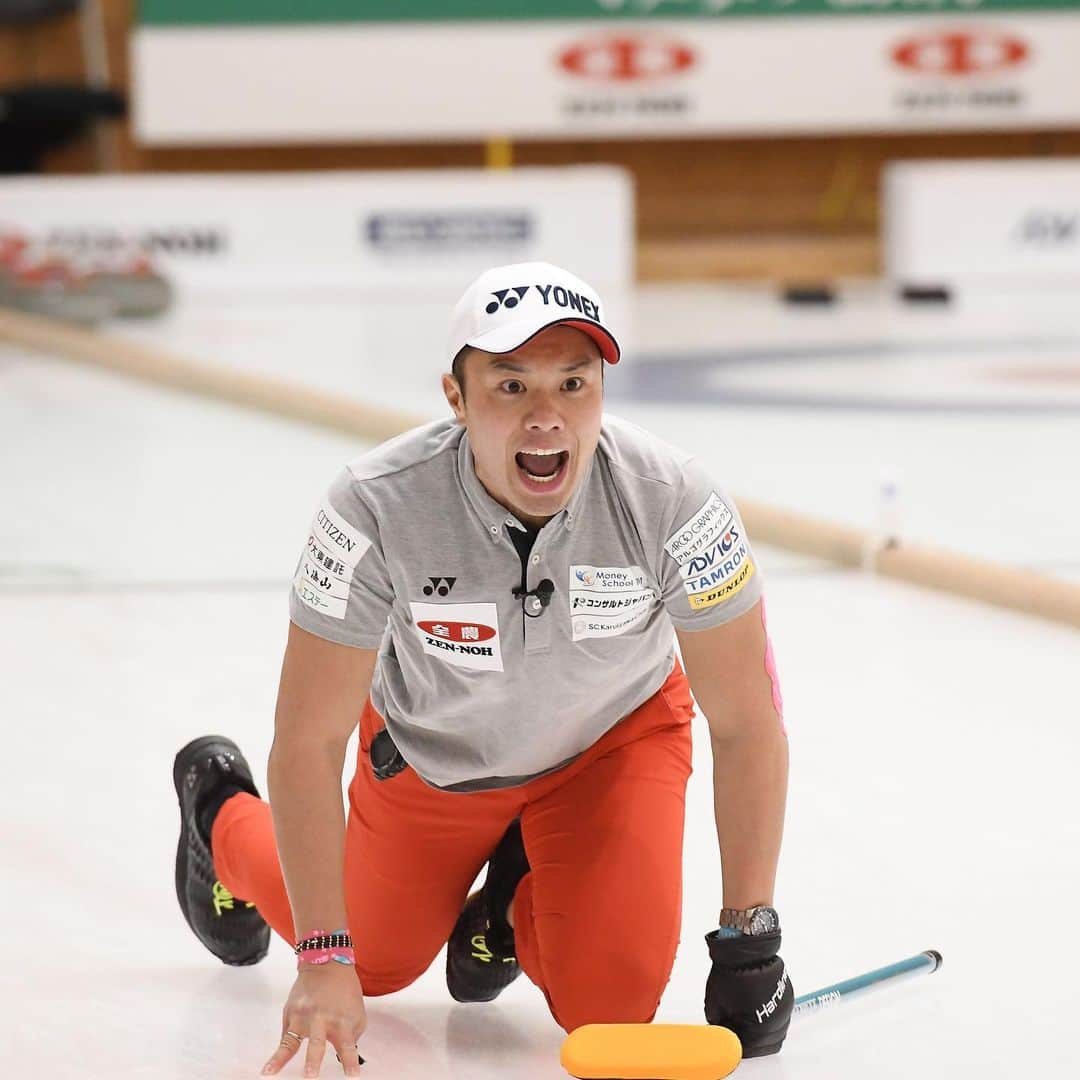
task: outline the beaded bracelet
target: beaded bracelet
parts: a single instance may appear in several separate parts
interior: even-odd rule
[[[332,960],[343,965],[354,965],[356,961],[351,937],[347,930],[341,929],[330,932],[316,928],[295,946],[294,952],[297,957],[298,969],[305,965],[322,965]]]
[[[338,946],[349,947],[353,944],[350,934],[345,930],[337,930],[329,933],[322,930],[315,930],[296,945],[294,949],[294,953],[316,949],[332,948]]]

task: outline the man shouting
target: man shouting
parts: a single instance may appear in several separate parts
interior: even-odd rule
[[[469,287],[452,314],[442,385],[453,416],[406,433],[363,455],[340,473],[315,513],[295,577],[268,777],[270,803],[261,801],[246,760],[229,739],[208,735],[180,750],[173,773],[183,814],[176,884],[183,914],[202,943],[227,964],[252,964],[266,955],[271,927],[297,951],[298,975],[283,1012],[282,1041],[264,1068],[274,1074],[307,1042],[304,1076],[316,1076],[329,1043],[349,1075],[358,1075],[365,997],[393,993],[419,978],[445,944],[447,988],[458,1002],[492,1001],[523,969],[567,1032],[590,1022],[650,1022],[669,978],[680,933],[685,788],[691,768],[691,691],[709,726],[723,885],[716,926],[705,936],[713,964],[705,990],[705,1017],[738,1033],[747,1057],[777,1052],[786,1034],[794,997],[778,952],[781,932],[773,898],[787,784],[787,744],[763,605],[760,568],[732,500],[699,463],[630,423],[602,414],[604,370],[621,356],[597,292],[565,270],[540,262],[489,269]],[[346,742],[360,720],[359,754],[344,815],[340,796]],[[465,895],[486,862],[485,885]]]

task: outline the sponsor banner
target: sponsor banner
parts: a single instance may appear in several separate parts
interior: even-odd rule
[[[733,577],[704,591],[689,596],[690,608],[696,611],[706,609],[728,600],[735,596],[751,578],[755,571],[753,560],[747,558],[742,564],[741,570]]]
[[[344,619],[346,615],[351,581],[356,565],[371,546],[372,541],[342,518],[329,503],[323,503],[314,515],[305,551],[301,558],[293,583],[298,599],[317,612],[336,619]]]
[[[136,136],[146,143],[165,145],[278,142],[478,140],[494,136],[565,139],[854,131],[920,131],[1062,127],[1080,124],[1080,80],[1075,78],[1075,57],[1080,54],[1080,3],[1058,8],[912,3],[830,5],[834,17],[674,18],[674,5],[659,5],[645,18],[612,20],[610,12],[580,21],[303,24],[237,28],[145,26],[136,33],[133,49]],[[483,237],[507,242],[528,226],[511,218],[476,221],[457,219],[379,221],[371,235],[393,245],[438,237],[461,244]],[[483,57],[481,63],[461,64],[461,56]]]
[[[133,242],[181,288],[227,289],[238,286],[399,288],[428,287],[457,295],[479,272],[501,263],[544,260],[566,265],[599,288],[624,288],[633,280],[633,186],[627,171],[607,165],[564,168],[525,168],[506,171],[454,170],[265,174],[54,177],[0,180],[0,222],[74,257],[103,255]]]
[[[352,0],[307,0],[301,5],[292,0],[139,0],[139,20],[146,25],[237,25],[328,22],[334,23],[422,21],[580,19],[634,20],[664,18],[704,19],[812,15],[880,15],[892,13],[965,13],[991,11],[1021,12],[1068,9],[1080,6],[1080,0],[367,0],[361,5]]]
[[[495,603],[438,604],[410,602],[414,625],[424,652],[454,666],[476,670],[503,671],[498,627],[497,607]]]
[[[883,188],[883,210],[886,275],[902,284],[936,284],[1004,280],[1048,285],[1057,280],[1074,285],[1080,280],[1080,160],[1033,160],[942,162],[909,162],[887,166]]]
[[[568,599],[571,617],[572,640],[620,635],[647,617],[657,598],[657,592],[649,583],[649,578],[641,566],[609,567],[586,565],[571,565],[569,575]]]

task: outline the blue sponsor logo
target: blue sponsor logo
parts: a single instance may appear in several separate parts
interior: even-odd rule
[[[723,562],[741,540],[741,535],[736,525],[731,525],[716,544],[706,553],[695,557],[686,564],[685,572],[688,577],[704,574],[717,564]]]
[[[721,583],[734,575],[747,556],[747,550],[744,543],[731,556],[715,567],[708,573],[688,578],[685,584],[686,590],[692,594],[703,592]]]

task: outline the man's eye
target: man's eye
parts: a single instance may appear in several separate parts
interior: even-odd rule
[[[502,384],[503,390],[514,395],[522,392],[525,390],[523,383],[517,380],[508,380]]]
[[[570,390],[572,391],[582,389],[584,385],[584,380],[580,377],[575,376],[567,379],[564,384],[564,389]]]

